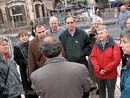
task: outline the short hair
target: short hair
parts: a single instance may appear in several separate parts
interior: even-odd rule
[[[18,33],[18,37],[20,37],[22,35],[28,35],[28,32],[26,31],[21,31]]]
[[[73,18],[73,19],[75,23],[75,19],[74,16],[67,16],[67,18],[66,16],[64,20],[66,24],[66,20],[69,18]]]
[[[39,40],[39,45],[38,46],[40,50],[46,57],[51,58],[56,57],[60,54],[62,49],[62,45],[59,39],[54,38],[56,37],[51,36],[48,36],[44,37],[45,38]]]
[[[103,22],[103,19],[98,17],[94,17],[92,21],[93,24],[95,21],[99,21],[102,25]]]
[[[40,23],[39,23],[35,25],[35,32],[37,28],[41,28],[43,26],[45,28],[46,28],[45,25],[44,25]]]
[[[0,45],[2,41],[7,41],[8,43],[8,38],[3,35],[0,35]]]
[[[120,36],[120,38],[126,37],[130,42],[130,29],[128,28],[123,31],[122,32]]]
[[[108,32],[108,27],[105,25],[100,25],[97,31],[102,31],[102,30],[106,32]]]
[[[126,24],[128,20],[129,18],[130,20],[130,14],[126,16],[124,20],[124,24],[126,28]]]
[[[56,16],[52,16],[51,18],[50,16],[49,22],[53,19],[55,18],[58,22],[58,18]]]

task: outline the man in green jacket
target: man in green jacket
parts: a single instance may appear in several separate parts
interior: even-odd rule
[[[60,39],[62,43],[65,53],[65,58],[72,62],[76,62],[82,64],[83,64],[88,67],[88,63],[86,59],[86,56],[90,56],[89,55],[91,51],[91,41],[88,36],[86,32],[83,30],[77,27],[76,28],[76,24],[74,18],[72,16],[68,16],[67,18],[66,16],[65,22],[67,29],[62,32],[60,36]],[[84,98],[88,98],[89,97],[84,97]],[[88,96],[88,94],[86,95]]]

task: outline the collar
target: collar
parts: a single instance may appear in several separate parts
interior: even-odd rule
[[[50,27],[50,32],[53,33],[54,33],[58,32],[59,28],[60,27],[58,27],[56,32],[54,32]]]
[[[108,38],[104,47],[103,48],[102,41],[98,40],[99,41],[96,41],[95,45],[99,48],[102,53],[103,51],[103,50],[107,49],[107,48],[112,46],[113,48],[114,46],[114,41],[112,37],[108,36]]]
[[[45,63],[45,65],[53,63],[62,62],[67,61],[64,57],[58,56],[59,57],[49,58],[48,59]]]
[[[78,30],[75,26],[74,32],[70,32],[67,28],[67,34],[68,36],[72,36],[72,37],[76,35],[77,34],[77,30]]]

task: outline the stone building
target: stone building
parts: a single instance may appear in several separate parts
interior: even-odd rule
[[[30,22],[31,21],[35,21],[44,17],[47,17],[48,13],[48,10],[50,10],[54,9],[54,0],[0,0],[0,29],[3,28],[8,27],[12,26],[10,27],[15,27],[28,26]]]
[[[40,22],[38,21],[46,23],[48,22],[48,18],[52,15],[54,15],[50,12],[57,11],[56,9],[61,10],[63,10],[64,7],[64,10],[69,9],[71,9],[73,4],[81,5],[87,0],[0,0],[0,30],[4,29],[7,30],[8,28],[13,29],[11,28],[16,28],[17,26],[17,30],[19,27],[29,26],[29,25],[31,21],[36,22]],[[63,7],[61,8],[57,7],[59,6]],[[78,4],[81,3],[82,3],[82,4]]]

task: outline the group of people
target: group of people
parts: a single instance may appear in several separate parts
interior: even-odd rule
[[[8,89],[8,94],[7,98],[21,98],[20,95],[23,94],[25,95],[25,98],[38,98],[39,95],[42,98],[89,98],[89,93],[93,87],[98,88],[99,92],[99,98],[106,98],[106,91],[108,94],[108,98],[114,98],[115,85],[117,80],[117,68],[120,63],[121,58],[124,55],[130,55],[130,16],[126,19],[124,25],[129,29],[125,29],[121,34],[121,42],[120,47],[109,34],[108,27],[102,24],[103,20],[96,18],[93,19],[92,23],[92,27],[86,32],[80,28],[76,26],[75,20],[73,16],[66,16],[65,21],[66,28],[60,27],[58,25],[58,20],[55,16],[51,17],[49,23],[50,27],[47,31],[45,26],[39,23],[32,27],[32,33],[34,37],[29,38],[27,31],[22,31],[18,33],[19,42],[14,47],[14,58],[11,58],[8,52],[8,39],[0,35],[0,88]],[[129,80],[130,60],[128,59],[121,72],[121,98],[129,98],[130,84]],[[17,71],[16,62],[18,66],[19,64],[22,83],[21,83],[19,75]],[[121,56],[121,48],[123,52]]]

